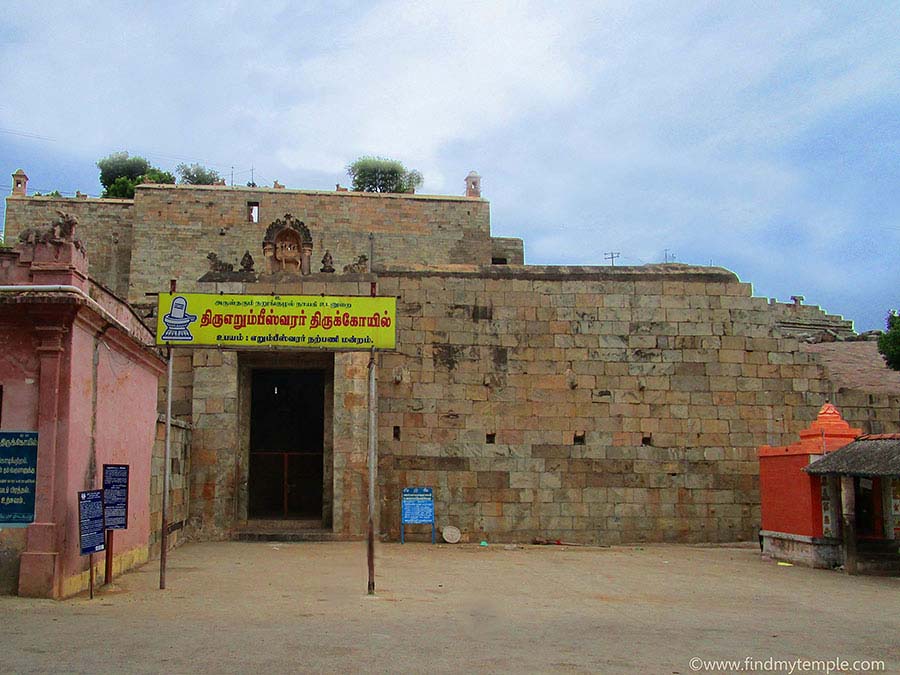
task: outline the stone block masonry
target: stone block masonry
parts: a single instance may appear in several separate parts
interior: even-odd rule
[[[759,523],[757,446],[784,443],[812,419],[830,387],[815,359],[797,350],[797,340],[779,336],[764,299],[751,297],[751,288],[723,269],[670,267],[664,268],[526,268],[473,273],[400,273],[379,278],[380,293],[398,295],[399,350],[382,356],[379,384],[379,439],[382,528],[392,539],[399,536],[399,493],[404,486],[433,485],[439,523],[457,525],[470,540],[526,541],[536,536],[595,543],[654,541],[708,542],[754,539]],[[849,408],[848,421],[867,414],[877,416],[882,428],[899,426],[897,399],[882,402],[894,417]]]
[[[132,235],[132,224],[134,213],[134,200],[86,199],[43,197],[26,197],[12,194],[6,201],[6,216],[4,237],[7,245],[14,245],[20,233],[29,228],[43,228],[55,220],[59,211],[75,217],[78,222],[76,236],[86,243],[89,257],[91,276],[123,299],[127,294],[131,263]]]
[[[170,549],[183,543],[189,512],[191,463],[191,425],[176,419],[172,423],[170,481],[170,512],[169,523],[172,530],[167,539]],[[150,490],[150,515],[151,527],[149,545],[150,557],[157,557],[160,551],[162,516],[163,468],[165,457],[165,415],[160,415],[157,424],[157,431],[153,451]]]
[[[246,522],[248,513],[250,398],[250,371],[256,367],[307,367],[327,370],[325,413],[332,423],[325,431],[326,447],[323,524],[336,533],[352,537],[364,534],[367,515],[367,366],[370,354],[362,352],[329,353],[284,351],[275,353],[268,351],[242,352],[200,349],[196,350],[176,350],[173,406],[193,422],[187,531],[188,536],[203,539],[225,539],[236,525]],[[366,295],[376,277],[365,275],[313,275],[304,281],[285,284],[194,284],[194,292],[270,293],[291,294]]]
[[[262,241],[268,224],[288,213],[307,224],[313,237],[313,271],[317,271],[326,249],[331,253],[338,271],[361,255],[370,255],[369,232],[374,233],[374,263],[408,267],[453,263],[490,264],[492,252],[488,202],[472,198],[339,192],[257,189],[236,189],[213,186],[170,186],[150,185],[138,187],[135,203],[133,253],[136,263],[129,278],[129,300],[134,303],[146,302],[144,292],[167,289],[169,279],[177,278],[182,291],[209,270],[208,253],[215,253],[219,260],[237,267],[246,250],[256,261],[256,272],[263,270]],[[247,208],[250,203],[258,204],[258,222],[252,222]]]

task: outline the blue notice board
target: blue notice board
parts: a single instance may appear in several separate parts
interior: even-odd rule
[[[119,464],[103,464],[103,498],[105,529],[111,530],[128,528],[128,495],[129,465]]]
[[[88,555],[105,550],[104,518],[103,513],[103,490],[78,491],[79,521],[80,547],[81,555]]]
[[[35,515],[36,473],[38,442],[38,432],[8,432],[0,432],[0,527],[24,527],[33,522]]]
[[[401,543],[405,543],[405,524],[430,524],[432,528],[432,543],[435,543],[434,497],[432,487],[408,487],[402,489],[401,502]]]

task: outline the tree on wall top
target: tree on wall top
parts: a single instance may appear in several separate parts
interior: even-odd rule
[[[391,193],[414,193],[416,188],[422,184],[423,180],[421,173],[415,170],[408,170],[401,162],[379,157],[363,156],[347,166],[347,172],[352,180],[352,190],[357,191]]]
[[[104,189],[102,197],[109,198],[133,199],[135,186],[142,183],[158,183],[171,184],[175,183],[175,177],[170,173],[151,166],[145,158],[137,156],[129,156],[127,150],[113,153],[102,159],[98,160],[97,165],[100,170],[100,182]]]
[[[220,183],[222,179],[218,172],[214,170],[195,163],[189,165],[183,163],[176,165],[176,172],[180,175],[181,183],[191,185],[214,185]]]
[[[900,371],[900,314],[895,310],[890,310],[887,319],[887,332],[878,337],[878,350],[884,358],[888,367],[892,369]]]

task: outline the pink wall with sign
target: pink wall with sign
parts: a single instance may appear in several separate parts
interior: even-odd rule
[[[85,252],[73,241],[21,244],[15,249],[0,250],[0,286],[20,285],[23,292],[7,291],[0,293],[0,380],[3,391],[0,430],[38,431],[38,452],[35,521],[26,528],[0,529],[0,592],[13,592],[32,597],[62,598],[88,588],[88,556],[80,556],[77,491],[102,487],[103,463],[130,464],[129,529],[116,531],[113,569],[118,572],[147,561],[150,529],[150,470],[156,429],[158,377],[164,373],[166,363],[152,347],[153,337],[122,302],[88,279]],[[96,575],[102,581],[106,569],[103,554],[94,556]]]

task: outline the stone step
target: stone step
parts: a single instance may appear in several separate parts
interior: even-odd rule
[[[322,529],[302,529],[280,530],[269,529],[259,530],[251,530],[238,530],[233,533],[233,539],[238,541],[259,542],[319,542],[346,541],[354,539],[342,534]]]

